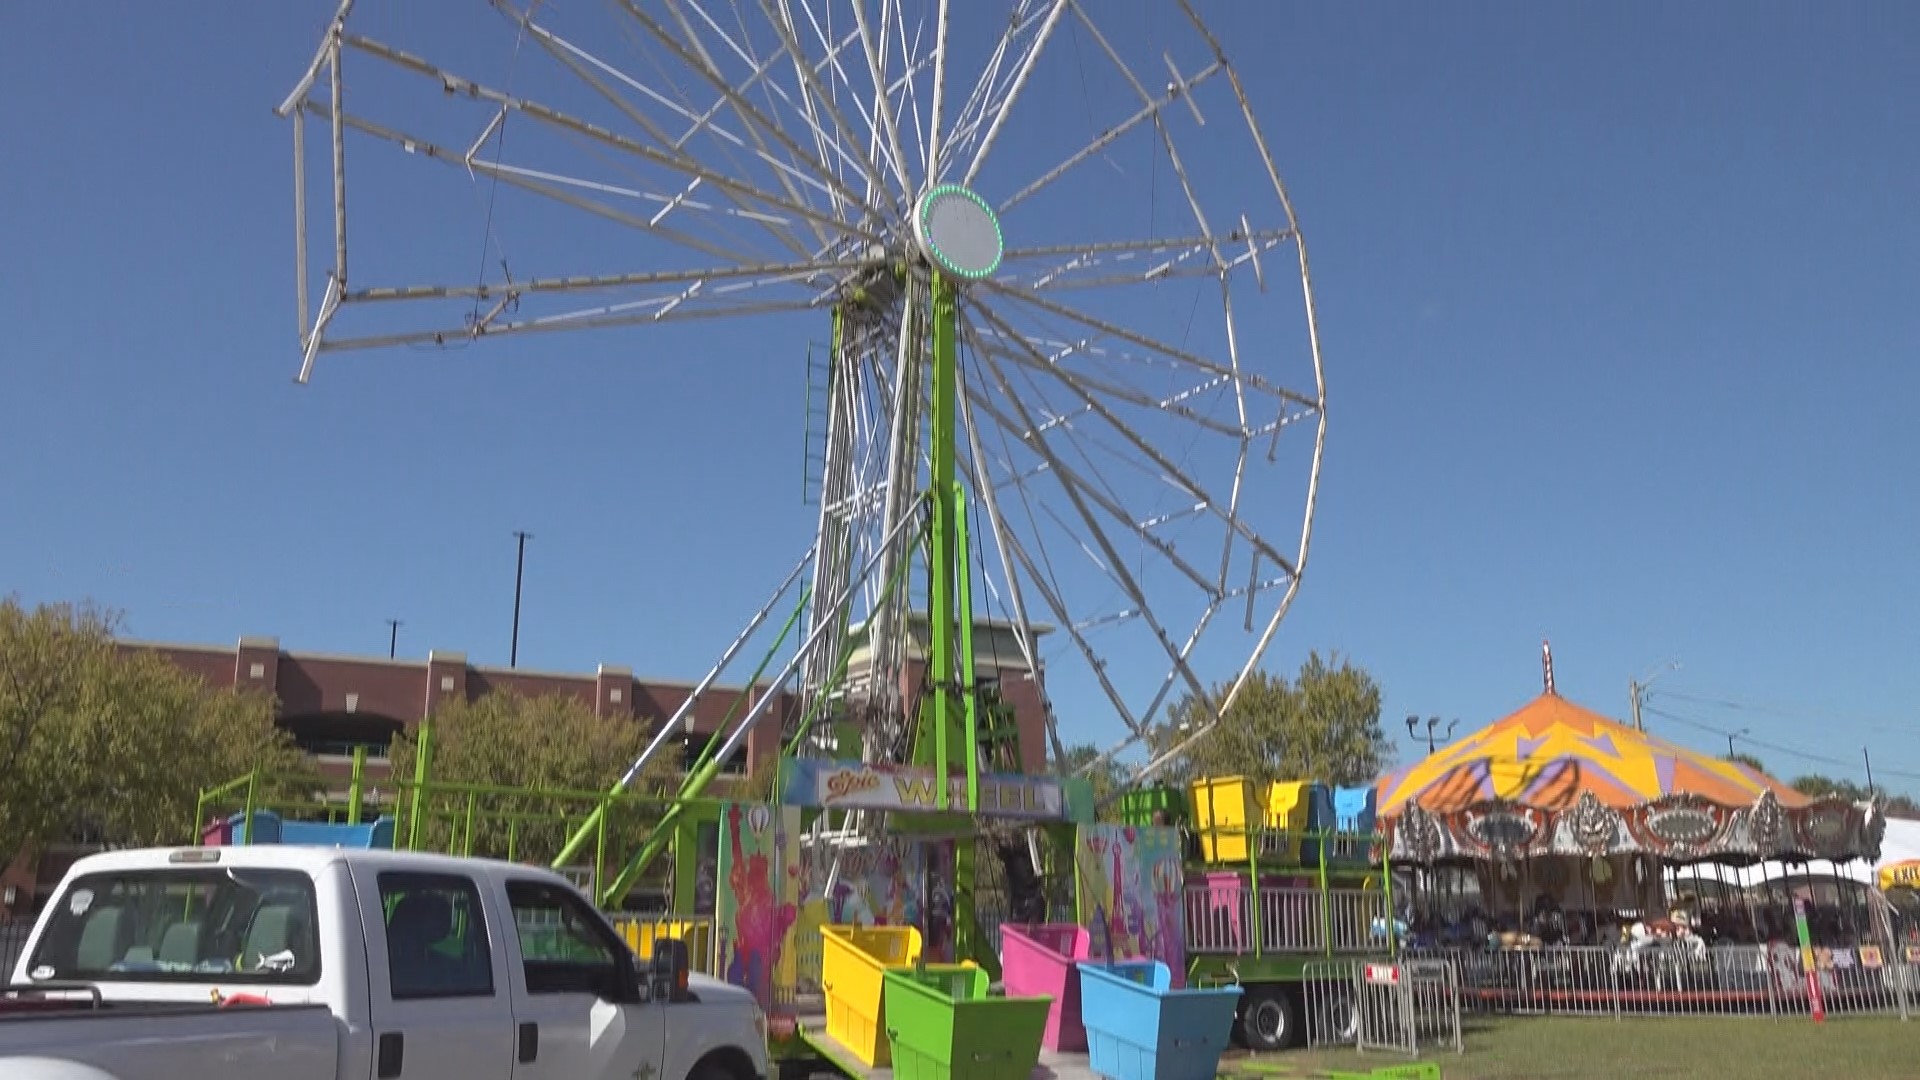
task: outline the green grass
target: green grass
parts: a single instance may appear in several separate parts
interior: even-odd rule
[[[1920,1075],[1920,1019],[1904,1023],[1896,1018],[1837,1018],[1818,1025],[1805,1018],[1754,1018],[1643,1018],[1623,1019],[1525,1018],[1499,1019],[1464,1018],[1465,1053],[1423,1053],[1420,1059],[1438,1062],[1444,1080],[1838,1080],[1909,1080]],[[1315,1077],[1334,1071],[1360,1072],[1408,1060],[1394,1054],[1348,1050],[1295,1052],[1251,1058],[1238,1053],[1221,1067],[1251,1077]]]

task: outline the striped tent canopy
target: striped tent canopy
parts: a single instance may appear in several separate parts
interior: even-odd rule
[[[1782,783],[1752,769],[1648,735],[1547,692],[1514,713],[1379,781],[1376,793],[1380,816],[1391,817],[1412,801],[1432,812],[1459,810],[1476,803],[1503,800],[1549,811],[1572,810],[1584,792],[1591,792],[1605,806],[1621,810],[1672,795],[1688,794],[1728,807],[1748,806],[1769,790],[1784,808],[1805,806],[1810,800]]]
[[[1377,782],[1377,802],[1394,860],[1425,863],[1441,860],[1503,860],[1558,855],[1590,857],[1642,854],[1673,862],[1713,861],[1739,863],[1778,857],[1814,857],[1839,860],[1877,857],[1884,820],[1868,806],[1837,799],[1813,800],[1755,770],[1635,730],[1558,696],[1549,690],[1516,712]]]

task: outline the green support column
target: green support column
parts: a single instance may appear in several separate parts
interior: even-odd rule
[[[956,544],[954,552],[955,571],[958,583],[957,596],[961,682],[964,695],[963,703],[964,745],[966,749],[967,804],[970,811],[977,813],[979,808],[979,723],[975,660],[975,640],[971,602],[971,575],[964,492],[957,481],[951,487],[950,496],[954,513]]]
[[[243,813],[241,844],[252,844],[253,824],[256,802],[257,777],[258,773],[257,769],[248,774],[245,791],[246,791]]]
[[[932,379],[930,433],[930,498],[933,510],[930,564],[928,679],[934,690],[932,715],[937,810],[949,810],[950,727],[956,678],[954,634],[957,628],[963,640],[970,636],[967,627],[956,624],[956,608],[967,603],[955,594],[965,595],[966,583],[956,576],[957,524],[954,504],[957,394],[957,359],[953,288],[942,273],[932,273]],[[977,796],[970,767],[967,811],[977,812]]]
[[[933,805],[944,812],[950,805],[947,780],[954,753],[954,692],[960,688],[960,673],[956,673],[956,631],[963,642],[972,636],[960,619],[969,606],[968,581],[957,572],[962,558],[954,477],[954,454],[960,386],[960,363],[954,343],[954,287],[936,270],[933,276],[933,398],[929,431],[927,500],[933,504],[933,535],[929,552],[931,585],[927,591],[927,681],[933,688],[933,769],[936,777]],[[975,754],[968,747],[968,814],[979,810],[979,795],[972,765]],[[972,684],[972,673],[966,673],[966,682]]]
[[[349,795],[349,806],[347,810],[347,825],[357,825],[361,823],[362,810],[361,806],[364,795],[364,781],[366,754],[366,746],[357,744],[353,749]]]
[[[407,838],[406,845],[408,850],[418,850],[423,839],[422,818],[422,806],[423,792],[430,774],[432,723],[430,719],[424,719],[419,728],[419,736],[415,751],[413,786],[409,801]]]

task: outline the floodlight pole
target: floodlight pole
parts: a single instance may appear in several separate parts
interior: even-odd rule
[[[514,534],[517,539],[516,571],[510,651],[510,668],[517,667],[517,652],[521,607],[525,545],[532,534],[517,530]]]

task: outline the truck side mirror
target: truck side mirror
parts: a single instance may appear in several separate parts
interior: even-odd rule
[[[656,1002],[679,1002],[687,1000],[689,995],[689,953],[685,942],[676,938],[660,938],[655,941],[648,973],[651,999]]]

